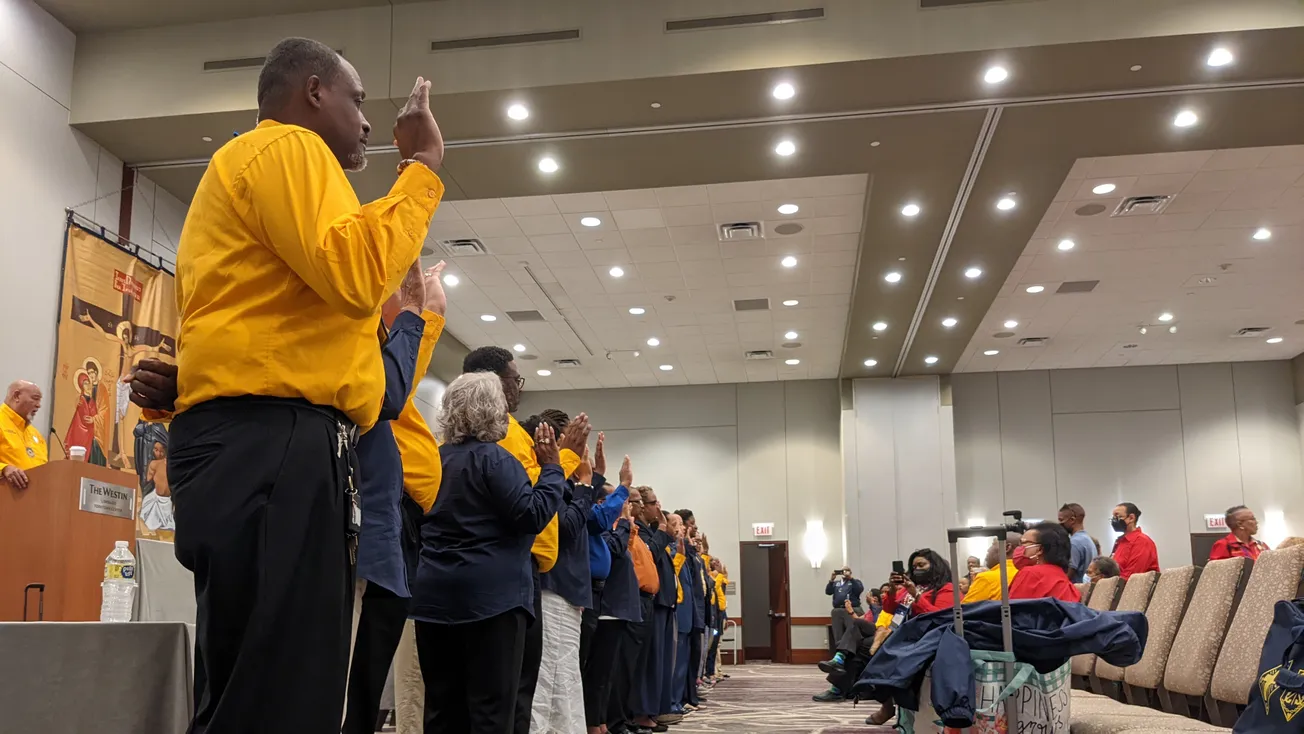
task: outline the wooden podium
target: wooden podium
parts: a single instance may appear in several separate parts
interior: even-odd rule
[[[0,576],[0,621],[22,621],[25,590],[29,584],[44,584],[44,620],[49,621],[98,621],[105,560],[119,539],[130,542],[134,553],[137,475],[75,461],[55,461],[27,472],[31,484],[22,491],[0,481]],[[87,506],[103,510],[124,504],[119,490],[129,490],[132,519],[82,509]],[[36,620],[39,601],[36,589],[28,592],[28,620]],[[83,502],[83,484],[88,486],[87,502]]]

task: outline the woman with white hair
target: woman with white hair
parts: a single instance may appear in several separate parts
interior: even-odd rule
[[[420,562],[412,590],[418,654],[426,693],[425,734],[506,734],[512,732],[517,688],[521,673],[526,624],[534,612],[530,549],[535,537],[561,508],[565,482],[553,428],[542,422],[535,432],[535,452],[542,472],[534,485],[519,461],[497,443],[507,434],[508,416],[501,380],[493,373],[466,373],[454,380],[443,394],[437,428],[441,439],[442,482],[434,505],[422,520]]]

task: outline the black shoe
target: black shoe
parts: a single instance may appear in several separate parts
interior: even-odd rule
[[[649,731],[659,734],[669,731],[669,726],[665,724],[658,723],[657,726],[650,730]]]
[[[831,675],[836,674],[840,675],[846,672],[844,665],[835,658],[827,661],[822,661],[818,663],[818,667],[821,671]]]
[[[812,696],[812,700],[816,702],[840,702],[844,700],[844,698],[841,693],[836,692],[830,689],[831,690],[826,690],[819,694]]]

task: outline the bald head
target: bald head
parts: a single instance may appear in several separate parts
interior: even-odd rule
[[[23,380],[18,380],[10,384],[6,392],[5,403],[17,414],[28,422],[32,422],[40,408],[43,396],[39,387],[34,383]]]
[[[1021,533],[1013,532],[1007,532],[1005,540],[1005,553],[1007,560],[1011,558],[1014,551],[1020,546],[1022,539]],[[999,548],[997,544],[997,540],[993,538],[993,541],[987,552],[985,560],[985,565],[989,568],[993,568],[997,566],[999,562]]]

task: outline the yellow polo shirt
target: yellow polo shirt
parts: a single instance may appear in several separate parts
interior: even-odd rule
[[[1001,598],[999,566],[975,574],[969,590],[961,602],[968,603],[997,600]],[[1012,582],[1018,572],[1012,560],[1007,560],[1006,565],[1008,582]]]
[[[516,458],[526,470],[532,483],[537,482],[541,469],[535,456],[533,439],[510,413],[507,435],[498,443]],[[559,552],[559,520],[555,514],[543,531],[537,535],[531,550],[542,574],[550,571],[556,563]],[[570,478],[581,462],[581,458],[569,449],[561,449],[559,458],[560,464],[566,477]]]
[[[11,464],[24,471],[48,463],[48,449],[38,430],[6,404],[0,402],[0,471]]]
[[[404,489],[409,496],[428,512],[436,500],[442,477],[442,466],[437,442],[429,426],[415,405],[415,385],[427,372],[436,344],[442,333],[445,323],[445,317],[426,310],[422,315],[426,323],[418,353],[413,391],[397,419],[391,422],[391,428],[402,460]]]
[[[176,288],[179,311],[177,413],[214,398],[249,395],[304,399],[313,404],[337,408],[365,431],[377,422],[386,380],[380,351],[375,347],[380,308],[417,259],[445,186],[423,163],[409,164],[385,197],[362,206],[341,167],[320,136],[302,127],[267,120],[225,144],[213,157],[193,197],[179,243],[176,266]]]

